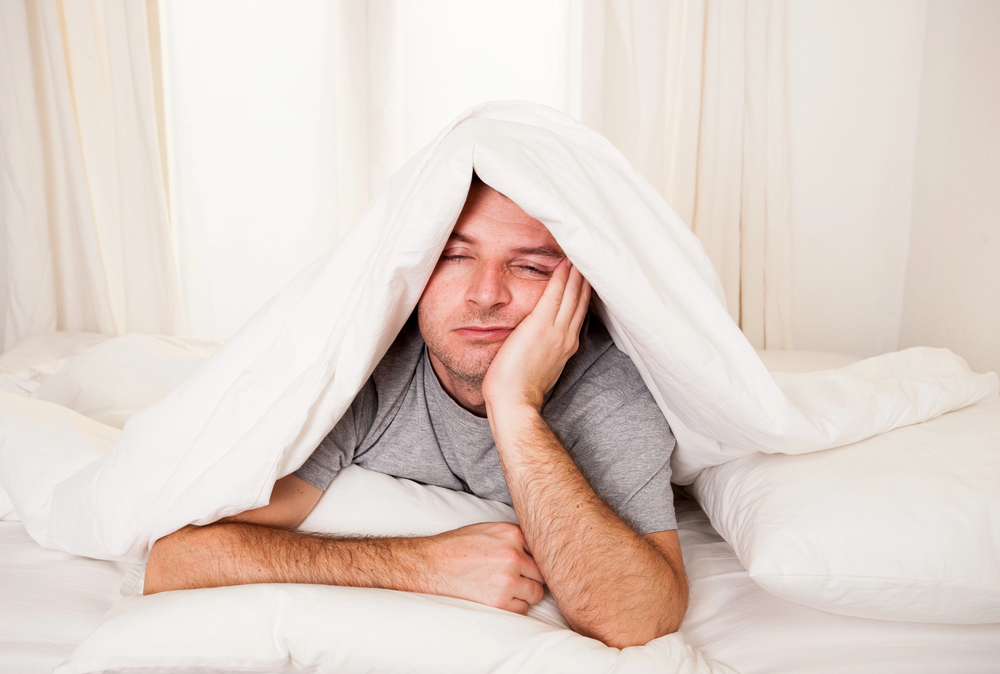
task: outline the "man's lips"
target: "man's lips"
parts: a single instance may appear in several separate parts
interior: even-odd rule
[[[467,339],[488,341],[501,338],[504,338],[512,332],[514,328],[510,328],[503,326],[471,326],[457,329],[454,332]]]

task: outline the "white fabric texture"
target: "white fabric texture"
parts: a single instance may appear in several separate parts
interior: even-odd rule
[[[662,637],[642,646],[620,650],[541,621],[459,599],[384,590],[343,587],[265,584],[173,592],[125,598],[54,673],[71,674],[153,668],[158,672],[265,672],[302,671],[326,673],[401,672],[436,674],[444,671],[525,674],[564,671],[586,674],[622,673],[733,674],[729,668],[709,663],[678,634]]]
[[[336,4],[334,9],[337,116],[337,196],[339,229],[345,233],[377,194],[380,187],[406,159],[405,151],[402,70],[398,0],[344,0]]]
[[[95,345],[108,340],[108,336],[96,333],[67,331],[67,332],[43,333],[29,337],[19,342],[12,348],[0,355],[0,374],[19,375],[26,375],[31,369],[50,365],[56,361],[74,358],[83,354]]]
[[[72,428],[111,429],[72,420],[71,410],[105,425],[120,429],[138,411],[163,399],[180,383],[191,375],[220,346],[217,342],[175,337],[134,335],[112,338],[94,333],[58,332],[39,334],[26,339],[0,357],[0,390],[58,405],[34,407],[18,402],[12,402],[11,414],[18,418],[3,428],[6,435],[16,438],[21,431],[29,434],[36,423],[65,422]],[[0,481],[0,520],[20,520],[17,512]],[[24,437],[24,448],[30,452],[34,442]],[[111,448],[114,443],[101,445],[101,453]],[[50,437],[55,427],[47,429],[42,437]]]
[[[90,418],[120,429],[137,412],[161,400],[180,383],[190,377],[218,347],[218,343],[170,337],[132,334],[108,340],[95,346],[59,370],[32,392],[33,398],[50,402],[72,409]]]
[[[0,671],[4,674],[48,674],[79,645],[120,597],[117,590],[126,572],[125,564],[83,558],[39,547],[17,522],[2,522],[0,526],[0,649]]]
[[[5,232],[6,315],[2,338],[7,347],[32,334],[56,330],[81,330],[116,335],[131,331],[159,334],[181,334],[185,329],[160,156],[145,3],[122,0],[71,2],[11,0],[0,4],[0,156],[0,194]]]
[[[705,470],[694,483],[693,492],[719,532],[730,542],[753,580],[778,597],[816,608],[858,617],[938,623],[1000,623],[1000,400],[970,406],[921,424],[905,427],[847,446],[802,456],[758,454]],[[840,370],[837,376],[850,376],[850,367]]]
[[[44,507],[18,509],[28,530],[43,545],[93,557],[140,561],[155,540],[189,523],[201,524],[266,504],[274,481],[300,467],[348,406],[413,310],[464,203],[472,170],[546,226],[595,289],[605,321],[617,345],[632,358],[679,440],[672,463],[676,481],[689,484],[701,469],[760,451],[802,453],[846,444],[997,395],[997,376],[972,374],[961,360],[945,350],[914,349],[869,360],[850,377],[785,377],[779,388],[727,313],[716,275],[695,237],[644,178],[602,137],[555,111],[523,102],[484,105],[465,114],[399,171],[342,243],[300,274],[192,377],[160,403],[133,417],[113,452],[94,460],[87,448],[42,460],[5,440],[0,457],[0,480],[13,500],[45,498]]]

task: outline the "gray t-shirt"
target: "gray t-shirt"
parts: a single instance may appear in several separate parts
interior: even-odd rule
[[[411,320],[398,337],[339,422],[295,475],[324,491],[342,467],[354,463],[371,470],[473,494],[512,505],[488,421],[464,409],[446,393],[434,373],[421,336]],[[676,442],[667,423],[630,359],[616,348],[603,325],[591,315],[582,330],[579,350],[567,363],[558,382],[543,406],[542,415],[597,494],[639,534],[676,529],[668,459]]]

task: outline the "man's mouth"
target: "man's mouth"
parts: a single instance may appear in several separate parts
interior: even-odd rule
[[[470,326],[457,329],[454,332],[460,336],[467,339],[486,341],[490,341],[504,338],[512,332],[513,328],[502,326]]]

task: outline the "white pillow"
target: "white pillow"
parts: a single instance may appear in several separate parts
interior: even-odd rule
[[[130,334],[103,342],[94,346],[53,375],[32,393],[32,397],[67,407],[104,424],[120,428],[138,411],[166,397],[175,387],[194,373],[217,347],[217,343],[160,336]]]
[[[12,348],[0,355],[0,374],[16,374],[57,361],[82,355],[93,346],[108,340],[108,336],[97,333],[62,331],[33,335],[20,341]]]
[[[66,407],[108,426],[121,429],[136,412],[159,401],[203,363],[219,347],[219,342],[195,339],[133,334],[115,338],[93,333],[56,332],[37,335],[26,339],[0,357],[0,377],[13,378],[19,386],[4,392],[25,395],[31,390],[30,397]],[[0,485],[0,521],[19,520],[18,516],[7,492]]]
[[[514,509],[504,503],[483,499],[471,494],[419,483],[368,470],[356,465],[349,465],[343,469],[299,528],[304,531],[377,536],[427,536],[482,522],[518,522]]]
[[[0,485],[0,521],[15,521],[20,520],[18,516],[12,502],[4,489]]]
[[[0,490],[5,495],[0,500],[1,519],[21,521],[35,540],[45,540],[48,531],[47,518],[56,486],[73,477],[76,473],[113,448],[121,435],[121,430],[100,423],[62,406],[0,392]],[[9,501],[18,502],[18,511],[7,507]]]
[[[720,534],[731,544],[752,578],[774,595],[812,607],[846,615],[918,622],[967,623],[1000,622],[1000,401],[977,404],[924,423],[903,428],[840,448],[797,456],[757,454],[703,471],[692,490]]]
[[[0,391],[28,397],[54,374],[83,354],[93,346],[110,339],[107,335],[83,332],[51,332],[31,336],[20,341],[16,346],[0,355]]]
[[[280,672],[297,671],[345,674],[369,672],[529,674],[539,672],[662,674],[669,672],[700,674],[732,672],[729,668],[707,663],[678,633],[657,639],[644,646],[620,650],[531,618],[459,599],[383,590],[322,586],[266,584],[171,592],[123,599],[53,674],[78,674],[113,671],[200,672]]]
[[[835,353],[792,350],[760,350],[756,352],[770,373],[807,373],[842,368],[859,361],[858,357]]]
[[[645,646],[618,651],[569,630],[550,594],[523,616],[458,599],[392,591],[322,586],[268,584],[162,593],[147,597],[127,596],[116,605],[100,625],[55,672],[65,674],[153,668],[163,672],[186,671],[264,672],[287,671],[349,672],[556,672],[730,672],[725,668],[710,665],[677,634],[658,639]],[[333,533],[380,535],[429,535],[482,521],[516,521],[512,507],[503,504],[350,466],[342,470],[300,529]]]

